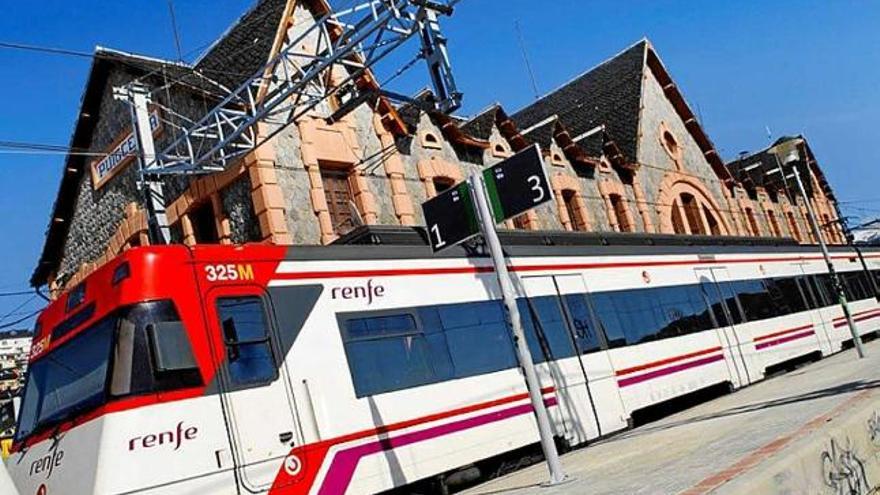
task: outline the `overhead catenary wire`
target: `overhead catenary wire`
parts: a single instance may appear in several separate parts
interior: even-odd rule
[[[37,315],[45,309],[45,306],[40,308],[27,314],[27,315],[16,320],[5,324],[0,325],[0,330],[12,327],[20,324],[24,322]]]
[[[18,291],[4,292],[0,292],[0,297],[10,297],[30,295],[33,296],[35,291],[31,290],[27,290],[29,291]]]
[[[38,296],[32,292],[32,296],[16,306],[12,309],[6,313],[0,316],[0,323],[1,323],[11,316],[19,314],[17,312],[27,305],[34,301]]]

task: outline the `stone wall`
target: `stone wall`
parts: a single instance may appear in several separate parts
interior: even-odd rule
[[[662,187],[671,172],[676,172],[689,180],[700,183],[707,188],[720,210],[728,210],[721,183],[699,146],[685,126],[669,99],[665,95],[663,89],[651,70],[645,70],[642,91],[642,102],[637,159],[641,167],[639,172],[648,202],[654,207],[654,222],[661,226],[660,217],[670,205],[661,199]],[[681,168],[663,145],[661,129],[669,129],[676,139],[681,150],[679,162]],[[728,229],[732,229],[731,219],[728,211],[722,211],[721,214]]]
[[[83,264],[95,261],[106,251],[110,239],[124,217],[126,205],[138,199],[136,166],[131,162],[98,190],[93,190],[92,179],[89,171],[91,160],[86,159],[86,167],[79,184],[79,189],[70,223],[58,273],[61,278],[68,277],[78,271]],[[94,134],[88,148],[91,152],[102,152],[108,149],[122,132],[131,128],[131,119],[129,109],[125,103],[114,99],[111,92],[112,87],[123,84],[131,80],[131,76],[122,71],[114,71],[109,76],[96,118]]]

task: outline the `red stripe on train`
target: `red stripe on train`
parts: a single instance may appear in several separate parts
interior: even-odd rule
[[[693,260],[649,261],[556,264],[548,265],[511,265],[510,270],[516,272],[525,272],[555,270],[575,270],[615,268],[694,265],[756,263],[766,263],[800,261],[821,260],[823,257],[806,257],[800,257]],[[409,276],[486,273],[494,271],[492,267],[486,266],[466,266],[460,267],[413,268],[397,268],[366,270],[339,270],[317,271],[287,272],[276,272],[275,280],[296,280],[334,278],[354,278],[388,276]],[[832,259],[848,259],[850,256],[836,256]]]
[[[753,342],[757,342],[769,339],[790,333],[813,328],[813,324],[808,324],[800,326],[767,334],[753,338]]]
[[[667,358],[639,365],[618,370],[614,373],[618,376],[624,375],[647,369],[664,365],[694,357],[695,357],[721,351],[722,348],[719,346],[690,353]]]

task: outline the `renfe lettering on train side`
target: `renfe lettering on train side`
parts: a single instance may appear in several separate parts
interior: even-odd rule
[[[369,306],[374,299],[384,297],[385,289],[383,285],[373,285],[372,279],[369,279],[364,286],[344,286],[332,288],[331,293],[332,299],[344,299],[348,300],[355,299],[366,299]]]
[[[129,451],[133,451],[139,448],[148,449],[164,445],[174,445],[173,451],[177,451],[185,440],[194,440],[198,432],[198,428],[194,426],[184,428],[183,422],[179,422],[176,427],[176,430],[167,431],[149,434],[132,438],[128,443]]]
[[[33,461],[30,467],[29,474],[31,476],[45,472],[46,474],[46,479],[50,478],[55,468],[61,465],[62,460],[64,456],[64,451],[60,449],[55,449],[50,453]]]

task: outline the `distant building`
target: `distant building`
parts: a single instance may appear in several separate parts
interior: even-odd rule
[[[649,40],[641,40],[522,109],[511,111],[496,103],[472,117],[451,116],[423,110],[421,104],[396,106],[377,95],[334,123],[321,117],[342,105],[332,98],[223,171],[209,176],[167,179],[165,186],[168,217],[173,243],[222,243],[329,244],[361,224],[408,226],[424,225],[420,204],[477,170],[490,166],[535,142],[542,147],[556,201],[505,222],[510,229],[791,237],[804,242],[814,242],[795,194],[779,186],[755,182],[738,160],[726,165]],[[123,250],[149,243],[134,157],[125,154],[132,147],[130,108],[113,96],[113,89],[137,79],[155,88],[153,113],[157,146],[167,146],[175,134],[174,125],[198,119],[224,95],[223,88],[236,88],[273,56],[276,50],[330,9],[325,0],[260,0],[192,65],[99,48],[95,54],[69,148],[89,152],[68,155],[41,257],[30,282],[36,286],[48,285],[52,294],[71,286]],[[829,223],[836,219],[831,192],[806,144],[816,204]],[[376,79],[364,76],[357,84],[377,90]],[[828,241],[843,242],[835,227],[828,228]],[[487,75],[486,84],[506,84]],[[418,99],[431,100],[432,94],[423,91]],[[330,72],[326,81],[332,85],[337,73]]]
[[[852,229],[853,241],[855,244],[876,246],[880,245],[880,219],[877,219]]]
[[[846,242],[843,229],[839,222],[836,199],[804,136],[786,136],[779,139],[767,148],[752,154],[745,154],[736,160],[730,162],[726,165],[737,182],[731,193],[736,199],[745,224],[752,235],[788,236],[804,243],[816,243],[815,237],[807,215],[806,203],[793,176],[793,167],[797,167],[806,191],[808,201],[814,210],[823,238],[831,244],[842,244]]]
[[[13,330],[0,333],[0,400],[10,393],[17,393],[19,388],[23,385],[24,378],[26,373],[31,344],[32,334],[29,330]]]
[[[21,394],[25,381],[31,344],[32,334],[29,330],[13,330],[0,333],[0,439],[11,437],[14,433],[15,421],[15,414],[12,399]]]

